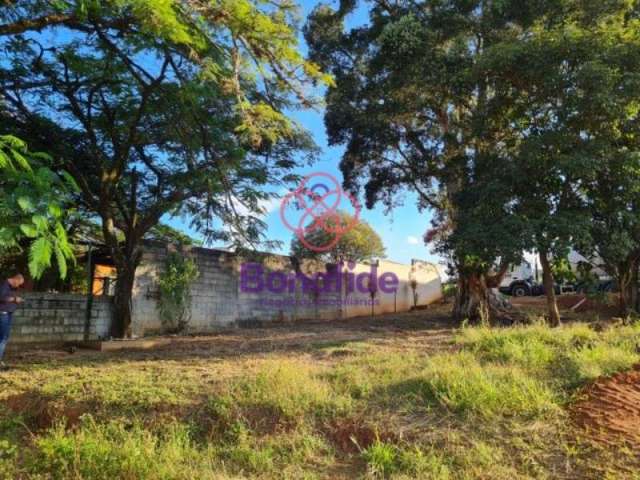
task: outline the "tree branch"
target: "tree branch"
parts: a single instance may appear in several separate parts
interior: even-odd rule
[[[63,14],[51,14],[35,18],[22,19],[12,23],[0,25],[0,36],[15,35],[27,32],[28,31],[36,31],[38,32],[50,26],[61,25],[75,25],[76,27],[80,26],[75,15]]]

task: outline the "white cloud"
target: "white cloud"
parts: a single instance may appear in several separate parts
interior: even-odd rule
[[[407,239],[407,243],[411,245],[418,245],[420,242],[418,238],[414,236],[408,236]]]
[[[271,198],[259,201],[260,207],[265,211],[265,215],[271,213],[279,209],[281,204],[282,198],[272,197]]]
[[[282,198],[281,198],[286,191],[281,190],[277,196],[258,200],[258,207],[262,212],[253,212],[249,210],[249,208],[236,197],[231,197],[236,211],[240,216],[246,216],[250,214],[265,217],[279,209]]]

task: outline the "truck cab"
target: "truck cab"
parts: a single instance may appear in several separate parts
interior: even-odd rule
[[[520,264],[510,266],[509,270],[505,275],[499,287],[499,291],[503,293],[518,297],[533,295],[535,290],[534,273],[531,265],[528,261],[524,260]]]

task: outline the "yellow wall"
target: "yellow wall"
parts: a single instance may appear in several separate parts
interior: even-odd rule
[[[400,282],[395,293],[386,293],[379,291],[374,295],[373,315],[407,311],[414,307],[414,290],[412,286],[412,279],[415,279],[415,291],[417,295],[415,306],[422,306],[428,305],[442,298],[441,280],[435,265],[426,262],[414,261],[413,265],[401,264],[385,260],[380,260],[377,269],[378,278],[386,272],[394,273]],[[346,300],[343,312],[343,317],[348,318],[358,316],[372,315],[372,306],[356,304],[372,299],[369,294],[356,291],[345,295]],[[371,266],[358,263],[352,271],[356,274],[371,272]]]
[[[92,291],[93,295],[103,295],[104,279],[106,277],[114,279],[116,278],[116,269],[112,266],[96,264],[94,270],[94,278],[93,282]]]

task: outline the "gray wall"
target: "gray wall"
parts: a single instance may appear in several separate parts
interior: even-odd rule
[[[192,248],[182,252],[195,260],[200,274],[192,286],[192,310],[188,330],[192,332],[205,332],[238,325],[249,326],[278,321],[327,320],[370,314],[371,307],[345,306],[340,303],[344,294],[337,292],[311,294],[303,291],[301,281],[297,280],[291,292],[287,289],[282,293],[263,292],[253,293],[243,291],[240,287],[240,269],[243,262],[262,263],[265,272],[276,271],[293,274],[294,270],[290,257],[264,254],[251,259],[239,257],[229,252],[202,248]],[[158,280],[164,268],[164,262],[168,253],[167,248],[149,247],[145,252],[137,273],[133,294],[132,329],[135,336],[162,332],[163,328],[157,310]],[[415,276],[419,265],[403,265],[385,261],[381,268],[398,274],[404,289],[401,300],[398,296],[381,296],[377,299],[380,303],[374,313],[408,311],[413,305],[413,293],[408,294],[410,289],[406,285],[411,275]],[[427,305],[441,298],[440,277],[432,264],[420,264],[430,266],[428,275],[417,275],[419,287],[429,294],[420,295],[417,305]],[[301,269],[308,274],[314,271],[322,271],[317,264],[305,263]],[[357,270],[369,271],[369,266],[359,264]]]
[[[192,299],[192,309],[189,330],[203,332],[233,325],[238,318],[237,305],[237,285],[235,273],[235,257],[225,252],[200,248],[192,248],[188,254],[194,258],[199,270],[199,277],[193,284],[191,289]],[[161,332],[162,328],[157,308],[158,289],[157,285],[159,277],[163,270],[168,250],[164,248],[146,248],[141,264],[138,268],[133,290],[132,317],[132,330],[135,335],[140,335]]]
[[[243,262],[262,263],[265,272],[278,271],[286,274],[295,272],[290,257],[275,255],[262,255],[252,259],[242,258],[228,252],[201,248],[192,248],[182,253],[193,257],[201,274],[192,286],[192,310],[188,330],[192,332],[206,332],[238,325],[249,326],[281,321],[288,322],[304,320],[328,320],[371,314],[371,306],[344,305],[340,301],[353,296],[338,292],[307,293],[302,290],[302,281],[296,280],[291,292],[287,289],[282,293],[265,292],[257,293],[244,292],[240,287],[240,268]],[[27,293],[25,297],[26,303],[16,311],[11,343],[80,341],[84,339],[86,296],[69,294]],[[167,248],[150,247],[146,249],[134,283],[132,330],[135,335],[161,333],[163,329],[157,309],[158,290],[157,285],[168,252]],[[375,297],[379,303],[374,309],[375,313],[408,311],[413,305],[413,291],[407,286],[411,278],[418,281],[418,305],[427,305],[441,298],[440,278],[433,265],[420,262],[410,265],[396,264],[382,261],[380,265],[381,270],[397,273],[402,286],[397,295]],[[110,297],[94,297],[90,330],[90,339],[109,338],[112,307]],[[306,262],[301,267],[306,274],[323,270],[316,264]],[[354,271],[367,271],[370,266],[358,264]],[[359,294],[365,301],[369,294]]]
[[[22,297],[26,300],[15,313],[11,335],[10,343],[79,341],[84,340],[85,320],[87,297],[83,295],[42,293],[25,293]],[[90,339],[104,338],[109,336],[112,308],[111,300],[107,297],[95,297],[93,301],[90,329]]]
[[[304,291],[302,282],[298,277],[293,284],[293,288],[287,288],[281,293],[264,290],[258,293],[245,291],[238,285],[237,297],[238,311],[238,322],[247,324],[278,321],[288,322],[306,320],[330,320],[342,317],[342,310],[339,303],[341,296],[339,292],[320,292],[315,294]],[[270,272],[279,272],[295,277],[295,271],[290,257],[277,255],[265,255],[255,259],[247,259],[242,261],[262,265],[263,269],[262,281],[266,284]],[[307,262],[300,267],[308,274],[318,270],[322,271],[324,266],[311,262]],[[236,277],[240,277],[239,264],[236,271]],[[238,278],[237,283],[241,283]]]
[[[254,260],[246,260],[227,252],[202,248],[193,248],[184,253],[193,258],[198,266],[199,276],[192,285],[192,309],[188,329],[193,332],[205,332],[238,325],[252,325],[265,322],[310,319],[329,319],[340,318],[341,314],[339,306],[315,306],[312,298],[308,298],[305,307],[280,307],[265,303],[265,298],[272,302],[301,299],[310,295],[302,293],[299,281],[295,293],[272,294],[243,292],[240,288],[240,266],[243,261],[262,262],[266,270],[293,271],[289,257],[274,255],[266,255]],[[148,248],[145,252],[136,276],[133,293],[132,330],[135,335],[141,335],[161,332],[163,328],[157,310],[158,291],[157,286],[158,279],[163,269],[168,250],[164,248]],[[329,294],[333,298],[337,295]]]

